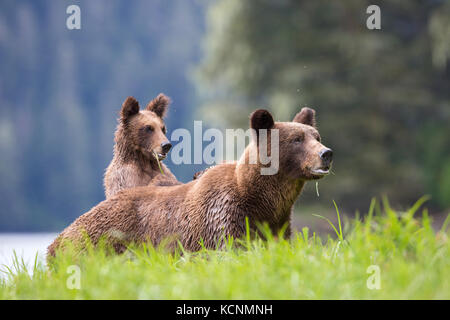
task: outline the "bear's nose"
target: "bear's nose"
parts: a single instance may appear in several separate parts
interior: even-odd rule
[[[166,141],[167,142],[163,142],[161,145],[163,153],[168,153],[172,146],[172,144],[170,142]]]
[[[324,162],[325,164],[329,165],[331,163],[333,155],[333,151],[331,149],[327,148],[325,149],[324,149],[319,153],[320,157]]]

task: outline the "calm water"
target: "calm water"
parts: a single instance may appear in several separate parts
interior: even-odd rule
[[[27,265],[32,268],[36,254],[37,253],[40,260],[45,261],[46,249],[49,244],[53,241],[57,234],[55,233],[0,233],[0,268],[1,270],[3,265],[12,266],[13,260],[13,252],[15,251],[18,257],[22,257]],[[4,276],[4,274],[0,273],[0,277]]]

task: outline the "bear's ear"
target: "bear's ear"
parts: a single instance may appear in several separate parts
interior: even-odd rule
[[[250,119],[250,126],[251,128],[256,130],[257,131],[260,129],[271,129],[274,125],[274,121],[272,115],[266,110],[262,109],[258,109],[251,114]]]
[[[161,93],[156,97],[156,98],[149,102],[146,108],[146,110],[152,111],[156,114],[161,118],[165,117],[166,112],[171,101],[170,98],[165,95]]]
[[[314,127],[316,127],[315,112],[315,110],[310,108],[305,107],[304,106],[299,113],[297,113],[292,122],[296,122],[300,123]]]
[[[127,120],[133,115],[137,114],[139,111],[139,104],[137,100],[133,97],[129,96],[130,97],[127,97],[122,106],[121,113],[121,117],[122,121],[126,121]]]

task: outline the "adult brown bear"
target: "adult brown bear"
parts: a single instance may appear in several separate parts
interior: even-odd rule
[[[238,238],[245,234],[246,225],[245,218],[248,217],[250,229],[256,232],[258,223],[266,222],[274,233],[280,231],[283,226],[287,225],[286,236],[290,235],[290,220],[292,208],[306,181],[321,178],[329,172],[332,159],[332,151],[321,144],[319,134],[315,126],[315,111],[304,107],[295,117],[293,122],[274,122],[272,115],[266,110],[257,110],[250,116],[250,125],[253,130],[252,140],[238,162],[227,164],[220,164],[208,170],[198,179],[182,185],[157,187],[150,186],[127,189],[102,202],[80,217],[62,232],[48,248],[49,255],[54,255],[56,249],[62,246],[66,240],[74,242],[80,249],[84,248],[85,235],[89,236],[92,243],[96,244],[101,236],[105,236],[107,241],[118,252],[124,251],[128,243],[138,243],[150,241],[156,246],[165,238],[175,238],[188,250],[197,250],[201,249],[200,240],[208,248],[214,248],[222,235]],[[279,168],[277,173],[272,175],[261,175],[262,164],[259,158],[262,145],[271,151],[272,129],[278,130]],[[265,143],[261,143],[259,138],[264,129],[270,130]],[[254,165],[249,160],[255,151],[258,157]]]

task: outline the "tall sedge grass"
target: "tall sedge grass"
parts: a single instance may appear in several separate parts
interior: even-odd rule
[[[337,205],[338,226],[334,225],[325,217],[338,237],[322,239],[305,227],[288,241],[278,236],[272,236],[267,230],[263,230],[266,240],[257,239],[251,240],[248,235],[242,239],[227,239],[221,250],[202,250],[198,252],[187,252],[182,247],[174,253],[167,252],[162,247],[156,248],[148,244],[131,247],[124,255],[113,255],[104,248],[91,248],[79,256],[74,256],[70,249],[57,256],[50,268],[46,268],[42,261],[37,260],[30,271],[17,255],[11,268],[2,268],[5,275],[0,283],[0,299],[450,299],[450,247],[448,227],[450,220],[448,216],[440,230],[433,230],[427,210],[423,208],[421,218],[416,215],[427,198],[421,198],[406,212],[393,211],[386,198],[379,202],[373,200],[364,219],[358,217],[342,225]],[[368,289],[367,282],[369,277],[368,268],[373,265],[378,266],[380,271],[380,289]],[[68,283],[74,274],[70,270],[73,265],[79,266],[79,289],[71,289]]]

